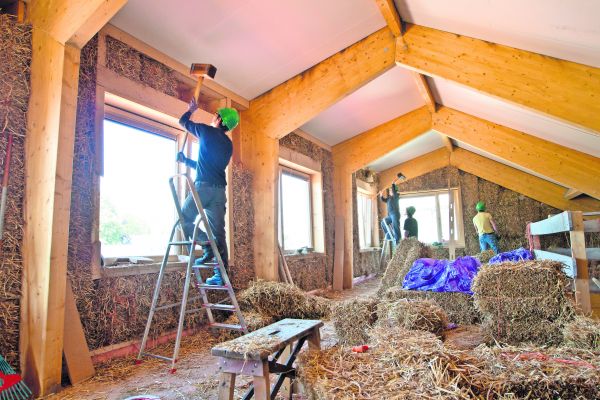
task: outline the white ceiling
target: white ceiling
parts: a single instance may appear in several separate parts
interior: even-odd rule
[[[392,167],[438,149],[445,145],[439,133],[433,130],[430,130],[380,158],[367,166],[373,171],[380,172]]]
[[[246,98],[252,99],[385,26],[385,22],[373,0],[176,0],[168,1],[129,0],[125,6],[110,22],[116,26],[186,65],[193,63],[211,63],[218,68],[215,81]]]
[[[424,101],[419,93],[412,76],[406,69],[395,67],[335,104],[301,127],[301,129],[330,145],[334,145],[379,125],[409,112],[424,105]]]
[[[445,0],[395,0],[397,8],[403,19],[409,22],[534,52],[593,66],[600,67],[600,1],[596,0]]]

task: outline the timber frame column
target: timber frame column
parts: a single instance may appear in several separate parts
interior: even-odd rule
[[[32,42],[31,83],[25,152],[26,157],[25,222],[23,245],[23,286],[21,316],[21,367],[25,380],[36,396],[44,396],[59,389],[61,382],[69,221],[74,141],[78,88],[80,48],[125,4],[127,0],[33,0],[28,4],[27,20],[33,27]]]

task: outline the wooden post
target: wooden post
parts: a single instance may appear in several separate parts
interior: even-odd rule
[[[224,372],[221,375],[219,388],[218,395],[218,400],[234,400],[235,383],[236,379],[236,374],[232,373]]]
[[[261,371],[263,372],[259,375],[255,375],[253,379],[254,389],[254,395],[257,400],[270,400],[270,379],[269,372],[268,361],[262,361],[262,366]]]
[[[588,262],[586,253],[584,231],[583,215],[581,211],[571,211],[571,216],[573,227],[570,234],[572,257],[576,265],[575,288],[575,293],[576,303],[581,309],[584,314],[591,314],[591,307]]]

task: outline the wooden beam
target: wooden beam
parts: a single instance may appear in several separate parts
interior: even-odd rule
[[[69,44],[82,49],[92,37],[97,34],[99,30],[103,28],[112,18],[127,2],[127,0],[114,0],[110,1],[103,1],[102,3],[98,8],[72,36],[68,41]]]
[[[30,2],[27,15],[29,21],[34,27],[43,31],[60,43],[64,44],[69,40],[97,14],[95,13],[102,9],[113,9],[113,16],[120,7],[112,6],[119,1],[115,0],[36,0]],[[93,26],[89,26],[87,32],[93,36],[97,32],[91,32]]]
[[[347,169],[342,165],[334,165],[333,175],[334,191],[334,203],[335,207],[336,221],[343,220],[343,256],[338,258],[335,262],[334,279],[334,290],[340,290],[340,277],[343,289],[351,289],[353,285],[353,256],[354,252],[353,223],[353,204],[354,200],[352,194],[352,171]],[[336,254],[339,255],[340,250],[336,241]],[[336,231],[336,239],[339,235],[339,231]],[[340,263],[342,267],[340,272]]]
[[[245,113],[244,118],[264,134],[272,138],[280,138],[295,130],[327,108],[394,66],[395,39],[387,28],[383,28],[351,46],[343,50],[251,101],[249,109]]]
[[[575,281],[575,292],[576,304],[585,315],[591,314],[592,310],[590,296],[589,270],[586,249],[582,211],[576,211],[571,213],[573,228],[569,234],[571,243],[572,255],[576,270]]]
[[[579,190],[571,188],[569,190],[568,188],[564,195],[565,199],[571,200],[583,194],[583,192]]]
[[[396,59],[397,64],[430,76],[451,80],[479,91],[538,111],[557,118],[594,130],[600,136],[600,69],[480,40],[417,25],[410,25],[402,37],[409,47],[405,50],[400,46],[396,47],[397,54]]]
[[[402,23],[399,15],[397,11],[393,0],[375,0],[376,3],[389,28],[394,36],[398,37],[402,35]]]
[[[428,83],[424,75],[414,71],[411,71],[417,87],[421,95],[425,101],[427,107],[431,113],[436,113],[436,103],[431,91]]]
[[[454,150],[454,145],[452,141],[448,136],[441,133],[440,132],[440,137],[441,137],[444,144],[448,151],[451,152]]]
[[[447,167],[450,163],[450,152],[445,148],[441,148],[431,152],[402,163],[383,171],[379,173],[379,191],[392,185],[397,178],[397,174],[400,172],[409,180],[428,173],[437,169]]]
[[[434,129],[459,141],[516,164],[559,183],[567,187],[579,190],[600,200],[600,158],[559,145],[519,131],[508,128],[443,106],[438,112],[432,116]]]
[[[570,200],[565,199],[563,195],[565,188],[545,180],[468,151],[457,147],[450,155],[451,164],[459,169],[477,176],[551,206],[563,210],[588,211],[595,211],[600,210],[600,201],[590,198],[585,198]]]
[[[334,164],[339,165],[353,172],[363,167],[402,145],[412,140],[431,129],[431,115],[426,107],[421,107],[395,119],[362,133],[332,147],[332,153]]]

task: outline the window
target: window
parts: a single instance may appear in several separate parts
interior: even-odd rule
[[[449,231],[450,197],[447,189],[442,191],[436,191],[409,193],[401,193],[399,203],[401,214],[400,228],[403,231],[404,222],[406,218],[406,208],[413,205],[416,209],[415,218],[418,222],[418,239],[422,242],[430,244],[436,242],[447,244],[451,235]],[[450,193],[453,197],[454,208],[453,217],[453,237],[457,246],[464,246],[464,233],[462,219],[462,211],[460,201],[460,197],[458,189],[451,189]]]
[[[311,197],[311,182],[310,175],[285,167],[281,167],[279,177],[279,239],[284,250],[297,250],[304,247],[313,248],[313,235]]]
[[[373,247],[373,216],[374,208],[372,196],[357,189],[357,202],[358,224],[359,243],[360,249],[363,249]]]
[[[160,135],[105,118],[103,138],[104,162],[104,173],[100,183],[100,239],[102,243],[102,252],[104,257],[153,256],[163,254],[172,228],[175,221],[172,195],[167,180],[176,173],[175,155],[177,151],[176,137],[168,135]]]

